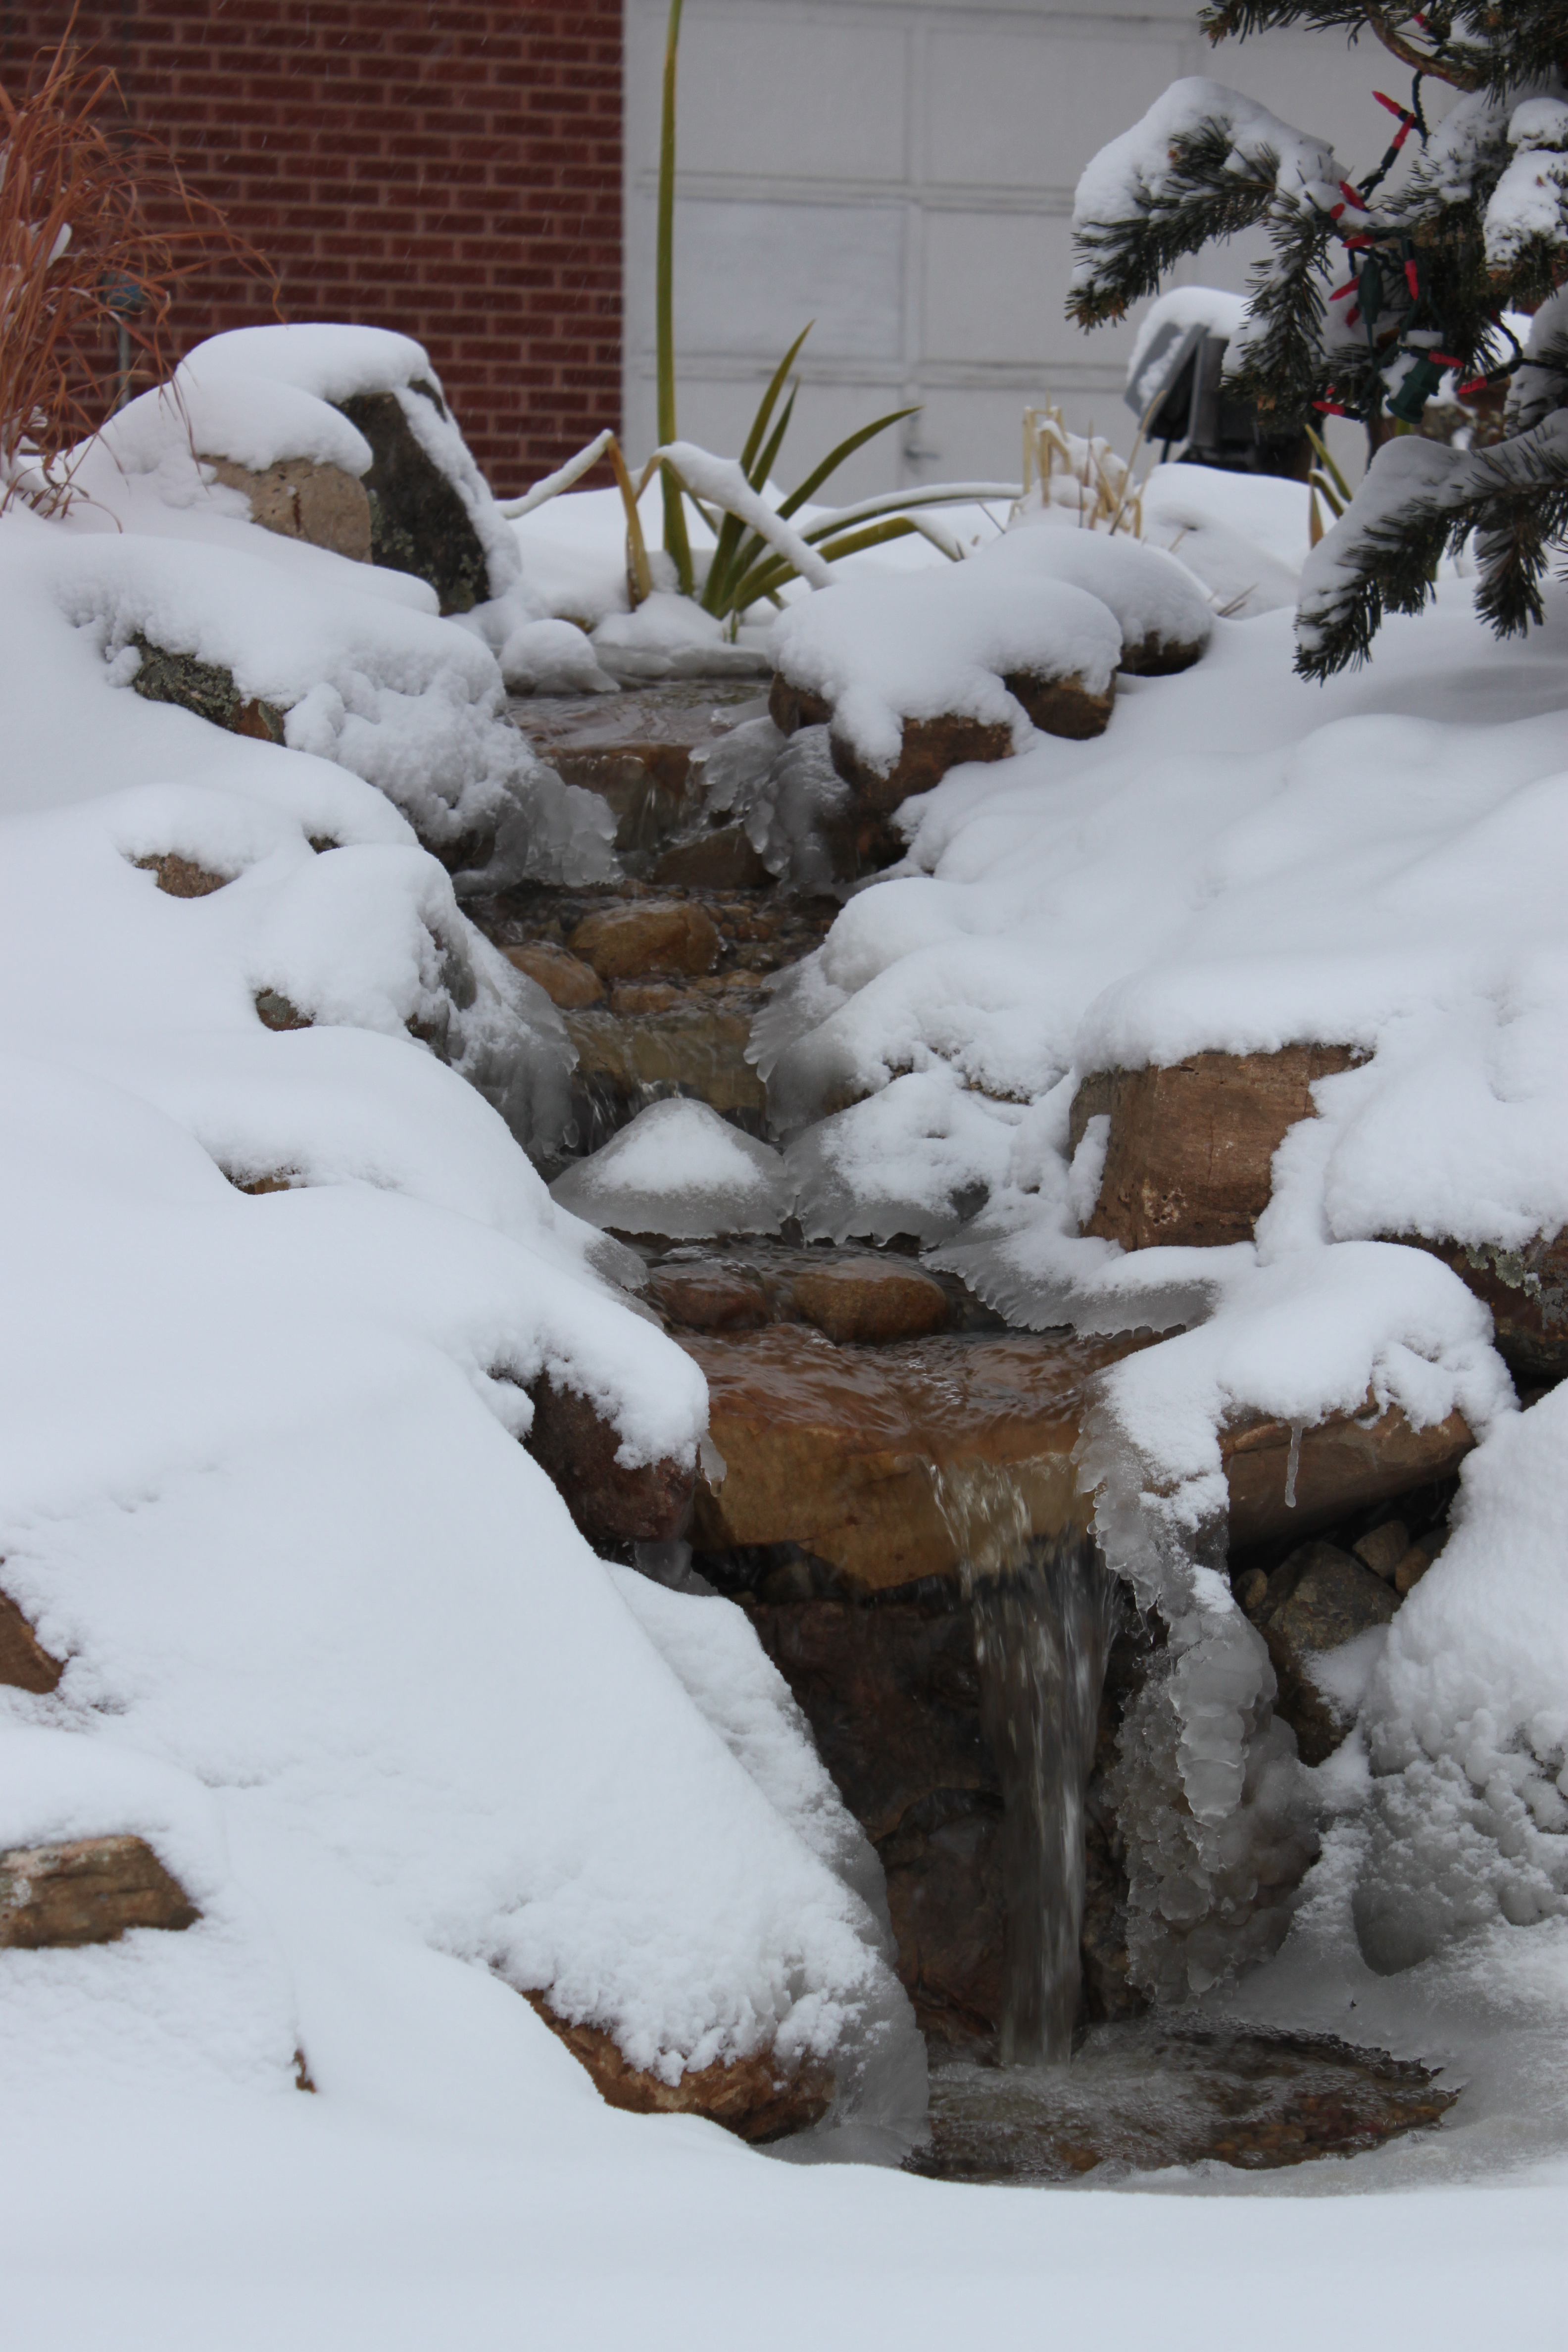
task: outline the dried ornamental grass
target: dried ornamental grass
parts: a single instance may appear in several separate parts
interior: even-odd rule
[[[231,229],[218,208],[189,191],[166,148],[103,117],[121,94],[112,70],[89,66],[68,36],[36,61],[29,87],[19,100],[0,87],[0,512],[18,498],[48,513],[69,504],[73,467],[68,456],[97,430],[113,402],[97,362],[109,331],[120,331],[155,376],[167,373],[167,334],[175,291],[218,251],[269,281],[276,309],[277,280],[257,251]],[[153,226],[148,212],[174,217],[175,226]]]

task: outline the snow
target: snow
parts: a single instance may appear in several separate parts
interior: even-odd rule
[[[899,758],[903,720],[952,713],[1007,727],[1021,750],[1035,731],[1002,679],[1010,672],[1079,680],[1091,695],[1106,691],[1121,654],[1121,631],[1102,602],[1053,576],[1049,533],[1027,531],[994,542],[974,560],[893,581],[847,582],[787,609],[774,631],[774,663],[791,683],[822,696],[833,706],[835,729],[872,769],[886,773]]]
[[[0,968],[19,1017],[0,1066],[6,1278],[0,1528],[4,1588],[67,1667],[54,1696],[0,1691],[0,1834],[8,1844],[124,1831],[146,1837],[198,1902],[196,1927],[79,1954],[7,1955],[3,2044],[9,2111],[121,2113],[146,2103],[267,2134],[304,2048],[323,2105],[367,2058],[384,2085],[442,2040],[375,1988],[449,1984],[550,2106],[601,2114],[589,2082],[520,1997],[533,1989],[664,2076],[761,2049],[826,2063],[838,2102],[820,2137],[885,2157],[912,2128],[922,2061],[856,1831],[827,1790],[787,1694],[729,1602],[635,1592],[594,1557],[522,1441],[538,1378],[580,1390],[616,1427],[623,1463],[694,1459],[707,1420],[701,1375],[604,1275],[601,1236],[552,1202],[517,1138],[548,1147],[564,1119],[570,1050],[555,1009],[473,929],[393,799],[472,711],[501,739],[494,661],[479,637],[396,598],[354,594],[361,567],[310,549],[274,563],[261,530],[226,513],[183,538],[132,484],[121,532],[84,501],[66,523],[16,511],[0,522],[0,688],[7,712]],[[309,709],[347,686],[332,740],[254,742],[128,691],[135,629],[233,667],[239,688]],[[339,2057],[303,2013],[342,1968],[363,2011]],[[182,899],[138,863],[177,853],[219,886]],[[276,1034],[257,1014],[268,992],[311,1025]]]
[[[1044,740],[1011,761],[960,770],[901,814],[912,838],[903,869],[848,903],[819,952],[784,981],[753,1035],[790,1147],[806,1232],[917,1234],[1014,1319],[1091,1329],[1193,1328],[1107,1376],[1084,1457],[1107,1554],[1172,1626],[1172,1674],[1184,1676],[1147,1769],[1194,1827],[1147,1856],[1148,1973],[1198,1986],[1237,1956],[1158,1925],[1203,1911],[1235,1856],[1243,1781],[1269,1778],[1257,1742],[1270,1676],[1259,1643],[1202,1560],[1225,1502],[1216,1430],[1238,1411],[1268,1412],[1297,1423],[1394,1402],[1418,1427],[1458,1410],[1488,1444],[1518,1417],[1483,1308],[1442,1265],[1395,1238],[1418,1234],[1512,1247],[1568,1223],[1568,973],[1559,939],[1568,825],[1559,698],[1568,613],[1557,595],[1547,628],[1521,646],[1494,644],[1455,580],[1421,620],[1389,622],[1369,670],[1319,689],[1291,676],[1287,615],[1217,623],[1205,661],[1178,678],[1122,681],[1108,733],[1083,745]],[[1068,1161],[1068,1111],[1082,1076],[1208,1051],[1270,1051],[1300,1039],[1355,1045],[1367,1058],[1315,1087],[1318,1116],[1286,1139],[1256,1241],[1220,1250],[1118,1248],[1078,1233],[1094,1171]],[[1306,1801],[1274,1786],[1257,1834],[1276,1840]],[[1205,1789],[1219,1807],[1209,1851]]]
[[[1167,387],[1172,368],[1187,331],[1198,326],[1228,343],[1239,330],[1247,310],[1246,296],[1207,287],[1178,287],[1163,293],[1149,305],[1139,326],[1126,373],[1127,398],[1141,417],[1148,413]],[[1156,355],[1152,347],[1163,341],[1164,348]]]
[[[972,560],[990,567],[1005,562],[1019,567],[1032,579],[1041,572],[1093,594],[1111,611],[1127,647],[1151,638],[1169,646],[1205,647],[1212,633],[1211,605],[1190,569],[1157,548],[1129,537],[1072,528],[1056,509],[1024,514],[1006,537],[981,549]],[[1049,539],[1019,536],[1046,528]]]
[[[676,1098],[650,1104],[598,1150],[565,1170],[551,1188],[556,1202],[594,1224],[629,1233],[655,1233],[672,1239],[704,1238],[729,1232],[776,1232],[793,1205],[793,1192],[781,1154],[728,1123],[703,1102]]]
[[[1489,267],[1506,271],[1521,260],[1536,239],[1556,246],[1563,234],[1564,202],[1568,197],[1568,103],[1541,95],[1516,107],[1509,122],[1509,143],[1516,152],[1488,200],[1483,236]]]
[[[1321,204],[1323,210],[1339,200],[1340,170],[1330,145],[1291,127],[1253,99],[1206,79],[1193,77],[1173,82],[1136,124],[1100,151],[1080,176],[1075,198],[1072,226],[1079,236],[1134,219],[1169,196],[1173,184],[1173,154],[1177,145],[1209,124],[1227,132],[1232,144],[1224,169],[1240,178],[1267,177],[1287,199]],[[1074,284],[1091,281],[1096,265],[1086,257],[1075,267]]]

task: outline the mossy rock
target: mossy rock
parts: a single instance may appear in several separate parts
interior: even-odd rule
[[[437,592],[442,614],[468,612],[492,594],[485,553],[472,520],[457,488],[421,446],[395,392],[356,394],[337,404],[373,448],[373,465],[363,478],[371,509],[371,559],[375,564],[406,572],[423,579]],[[407,389],[430,402],[444,421],[447,413],[433,385],[416,382]]]

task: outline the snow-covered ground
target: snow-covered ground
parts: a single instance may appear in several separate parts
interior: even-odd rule
[[[124,1829],[148,1838],[201,1906],[197,1927],[96,1948],[0,1954],[0,2253],[8,2346],[279,2346],[943,2343],[980,2328],[1194,2347],[1255,2326],[1280,2346],[1552,2340],[1568,2182],[1568,1946],[1550,1786],[1568,1728],[1563,1402],[1517,1411],[1469,1295],[1436,1263],[1374,1237],[1420,1228],[1509,1239],[1566,1212],[1562,1034],[1563,615],[1525,648],[1494,646],[1452,583],[1434,618],[1389,625],[1372,668],[1323,692],[1289,677],[1288,614],[1225,622],[1195,670],[1122,686],[1108,734],[953,774],[911,816],[909,872],[858,897],[778,1010],[799,1106],[846,1071],[871,1087],[814,1163],[900,1212],[983,1177],[991,1230],[964,1238],[1016,1296],[1100,1297],[1111,1318],[1205,1269],[1119,1261],[1070,1229],[1088,1171],[1064,1157],[1071,1073],[1112,1057],[1320,1035],[1375,1047],[1286,1150],[1270,1230],[1227,1256],[1176,1396],[1134,1361],[1115,1395],[1125,1434],[1199,1507],[1215,1410],[1236,1399],[1301,1417],[1380,1387],[1421,1419],[1462,1402],[1479,1433],[1456,1537],[1396,1620],[1359,1739],[1317,1776],[1331,1832],[1289,1943],[1230,2008],[1443,2061],[1470,2089],[1423,2142],[1258,2179],[1214,2170],[1114,2192],[943,2188],[862,2163],[783,2163],[692,2119],[615,2114],[520,1993],[614,2029],[633,2061],[666,2074],[763,2047],[833,2064],[841,2099],[816,2156],[887,2157],[918,2104],[921,2054],[888,1958],[872,1861],[739,1612],[597,1562],[520,1439],[541,1372],[578,1384],[619,1423],[629,1460],[692,1456],[706,1420],[700,1376],[606,1278],[598,1235],[551,1200],[520,1141],[559,1117],[563,1033],[548,1002],[479,938],[409,821],[435,822],[419,748],[437,697],[461,747],[440,804],[543,793],[502,739],[499,653],[514,631],[613,593],[603,506],[546,509],[517,528],[521,570],[491,614],[445,622],[405,581],[256,530],[165,435],[121,458],[68,520],[0,518],[0,692],[5,715],[0,951],[8,993],[0,1583],[68,1669],[53,1696],[0,1691],[0,1847]],[[309,712],[282,744],[247,740],[131,691],[137,632],[231,667],[240,687]],[[1436,1898],[1424,1960],[1373,1976],[1351,1925],[1357,1888],[1411,1868]],[[342,382],[407,380],[417,359],[327,343],[285,374],[319,455],[353,469],[358,452],[315,412]],[[270,463],[256,405],[211,381],[239,462]],[[170,897],[141,861],[175,854],[224,882],[202,898]],[[256,1000],[281,1000],[310,1026],[265,1027]]]

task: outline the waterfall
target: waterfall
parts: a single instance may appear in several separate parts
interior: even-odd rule
[[[1002,1780],[1005,1915],[1000,2054],[1004,2063],[1037,2067],[1064,2065],[1069,2058],[1080,1993],[1080,1942],[1085,1897],[1085,1791],[1094,1759],[1100,1706],[1119,1591],[1087,1536],[1073,1528],[1054,1538],[1032,1538],[1019,1481],[1002,1468],[937,1472],[938,1500],[961,1548],[962,1572],[973,1615],[983,1726]]]

